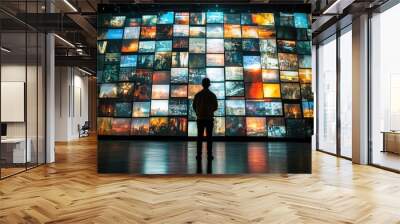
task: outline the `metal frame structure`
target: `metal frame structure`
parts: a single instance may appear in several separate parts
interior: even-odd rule
[[[385,166],[374,163],[373,159],[373,155],[372,124],[372,110],[373,104],[372,99],[372,95],[374,91],[372,87],[372,56],[373,52],[372,45],[372,23],[373,13],[382,13],[400,3],[400,0],[389,0],[384,4],[377,8],[373,10],[368,10],[368,37],[367,35],[368,41],[368,79],[368,165],[370,165],[378,168],[397,173],[400,173],[400,170],[395,169]]]
[[[340,54],[340,38],[345,32],[350,32],[349,28],[352,24],[349,24],[343,27],[336,26],[336,32],[319,41],[317,45],[316,52],[316,101],[317,106],[315,111],[316,123],[316,150],[322,152],[335,156],[349,160],[353,160],[350,158],[342,155],[341,150],[341,119],[340,114],[341,110],[340,105],[341,101],[340,92],[341,70],[340,59],[341,61]],[[319,148],[319,118],[318,114],[320,109],[318,104],[319,92],[319,71],[320,69],[318,61],[319,57],[318,51],[320,43],[326,41],[333,36],[335,35],[335,38],[330,41],[336,41],[336,61],[335,59],[336,67],[336,149],[335,153],[329,152]]]
[[[28,34],[33,34],[29,31],[34,31],[33,35],[36,39],[35,44],[36,44],[35,48],[34,53],[36,53],[36,71],[34,72],[36,75],[35,80],[36,78],[36,122],[34,122],[36,133],[36,135],[31,138],[36,138],[36,159],[35,163],[31,163],[25,162],[24,168],[23,170],[16,172],[6,176],[3,176],[2,169],[0,166],[0,180],[13,176],[26,171],[40,166],[47,163],[47,155],[46,151],[47,147],[47,142],[46,140],[47,132],[45,127],[47,126],[46,118],[47,116],[45,108],[47,107],[46,102],[47,89],[46,86],[47,69],[46,66],[47,62],[46,57],[47,51],[47,42],[46,37],[47,33],[42,32],[22,21],[10,14],[7,14],[23,25],[24,30],[21,34],[25,35],[24,46],[25,44],[25,55],[24,59],[25,63],[25,67],[24,108],[24,123],[25,137],[24,135],[25,143],[25,161],[29,158],[26,152],[27,148],[28,130],[28,126],[27,91],[28,69]],[[44,98],[42,99],[43,105],[43,111],[44,115],[43,117],[39,115],[39,71],[38,66],[40,66],[39,55],[41,53],[43,53],[42,60],[44,60],[42,72],[43,77],[42,81],[44,85]],[[39,163],[39,121],[42,117],[44,126],[43,135],[43,149],[41,149],[43,158],[40,158],[44,161]],[[40,34],[43,34],[42,42],[44,50],[39,52]],[[28,2],[32,4],[32,1],[25,0],[23,3],[25,4],[25,11],[27,11],[27,6]],[[39,9],[39,1],[35,0],[37,12]],[[2,33],[4,32],[0,32],[0,45],[2,45],[1,41]],[[2,66],[1,62],[3,61],[0,53],[0,67]],[[0,144],[0,157],[1,155],[2,147]],[[1,72],[0,70],[0,82],[1,80]],[[27,15],[25,12],[25,19]],[[0,25],[1,28],[1,22]],[[1,85],[0,88],[1,91]]]
[[[190,11],[191,12],[200,12],[217,9],[223,11],[234,12],[236,13],[249,11],[250,12],[265,12],[267,7],[268,12],[277,12],[281,11],[290,12],[296,12],[311,13],[311,8],[309,4],[244,4],[240,2],[236,3],[225,2],[223,3],[213,3],[215,4],[207,3],[162,3],[156,4],[152,3],[130,4],[102,4],[98,5],[98,14],[108,14],[117,13],[128,14],[136,11],[153,13],[159,11],[165,11],[177,9]],[[255,136],[213,136],[213,140],[220,141],[267,141],[274,142],[278,141],[299,142],[307,142],[311,143],[311,137],[271,137],[265,136],[261,137]],[[161,136],[159,135],[125,136],[102,135],[97,137],[100,140],[158,140],[196,140],[198,137],[186,136]],[[290,99],[285,101],[290,102]]]
[[[342,155],[340,145],[341,141],[340,137],[341,129],[340,106],[341,99],[340,98],[340,80],[341,76],[340,57],[340,37],[351,23],[351,22],[345,20],[345,27],[338,25],[341,22],[338,18],[338,22],[334,24],[335,33],[332,34],[332,30],[325,32],[331,35],[325,35],[322,30],[321,36],[324,38],[318,37],[314,43],[316,46],[316,85],[316,108],[315,112],[316,126],[315,128],[316,132],[316,145],[317,151],[323,152],[335,156],[349,160],[353,159]],[[318,114],[319,108],[318,101],[319,93],[318,89],[319,85],[318,79],[319,75],[319,65],[318,60],[319,56],[318,52],[319,44],[332,36],[332,35],[336,35],[336,70],[337,68],[336,74],[337,78],[336,83],[337,98],[336,99],[336,129],[336,152],[332,153],[319,148],[319,119]],[[394,169],[373,163],[373,153],[372,130],[372,97],[373,91],[371,83],[372,77],[372,63],[371,59],[372,53],[372,26],[371,21],[373,17],[373,13],[381,13],[400,3],[400,0],[390,0],[376,8],[366,9],[365,11],[368,15],[368,28],[367,33],[368,47],[367,62],[368,70],[367,68],[368,90],[368,113],[368,140],[368,159],[367,163],[372,166],[393,172],[400,173],[400,170]]]

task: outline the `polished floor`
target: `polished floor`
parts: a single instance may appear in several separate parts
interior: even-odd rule
[[[268,143],[262,142],[213,142],[213,160],[207,160],[206,143],[203,144],[203,149],[202,161],[196,161],[196,142],[176,141],[109,141],[101,140],[98,145],[98,171],[101,173],[119,173],[142,174],[177,174],[181,175],[192,174],[241,174],[264,173],[311,173],[311,144],[307,143],[281,142],[272,142]]]
[[[15,174],[23,172],[27,170],[28,169],[32,169],[36,167],[38,165],[34,164],[29,164],[30,163],[26,164],[26,167],[25,164],[18,164],[18,166],[14,167],[8,167],[10,166],[5,167],[1,167],[0,170],[0,176],[1,178],[5,178],[9,176],[15,175]]]
[[[400,154],[397,154],[389,152],[383,152],[376,150],[373,154],[373,163],[377,165],[400,171]]]
[[[40,167],[0,181],[0,223],[154,223],[305,223],[362,223],[381,224],[400,223],[400,175],[369,166],[354,165],[349,161],[318,152],[312,152],[312,174],[279,174],[211,176],[204,175],[179,177],[163,176],[135,176],[124,174],[97,174],[96,141],[92,137],[79,141],[62,144],[57,144],[56,163]]]

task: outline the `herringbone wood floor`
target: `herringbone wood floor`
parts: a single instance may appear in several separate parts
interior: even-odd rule
[[[190,177],[142,177],[123,175],[97,175],[96,170],[96,143],[93,137],[83,140],[66,144],[57,144],[57,163],[43,166],[19,175],[0,181],[0,223],[211,223],[385,223],[400,223],[400,175],[367,166],[353,165],[348,161],[317,152],[313,152],[313,175],[273,175],[209,177],[196,176]]]

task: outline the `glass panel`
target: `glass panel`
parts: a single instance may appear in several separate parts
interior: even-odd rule
[[[45,46],[45,35],[41,33],[39,34],[38,55],[39,59],[38,68],[38,120],[38,164],[42,164],[45,163],[45,107],[45,61],[46,57]]]
[[[336,73],[336,39],[334,35],[331,40],[324,43],[319,46],[318,51],[318,121],[318,149],[332,153],[336,153]]]
[[[0,34],[1,56],[0,60],[1,72],[1,104],[2,140],[0,150],[0,177],[3,178],[45,162],[45,72],[44,68],[45,62],[45,35],[29,28],[29,26],[12,18],[0,13]],[[3,6],[10,10],[14,10],[18,17],[23,18],[25,13],[41,13],[45,12],[45,0],[35,1],[12,1],[4,2]],[[29,19],[39,19],[39,17],[33,16]],[[35,23],[39,21],[31,21]]]
[[[351,30],[341,35],[340,40],[340,70],[341,68],[340,77],[340,123],[341,121],[340,128],[341,126],[340,139],[341,145],[340,147],[341,151],[341,155],[347,157],[352,158],[352,32]]]
[[[400,51],[400,44],[398,44],[398,37],[400,33],[399,29],[393,29],[393,27],[397,27],[400,20],[400,5],[397,5],[392,8],[380,14],[375,15],[372,19],[372,38],[371,36],[372,44],[372,63],[371,86],[372,90],[371,103],[371,110],[372,158],[372,163],[393,169],[400,170],[400,102],[398,98],[400,94],[400,73],[398,55]]]
[[[27,149],[31,151],[31,153],[27,153],[30,157],[27,164],[28,168],[33,167],[37,165],[38,153],[37,155],[38,147],[37,135],[38,129],[38,121],[37,117],[38,111],[38,103],[37,99],[38,97],[37,93],[38,73],[38,65],[37,67],[38,59],[38,48],[37,50],[38,42],[38,37],[36,32],[27,32],[27,51],[28,55],[27,68],[27,80],[26,84],[27,88],[26,100],[27,106],[26,108],[27,112],[27,141],[28,145]]]
[[[1,144],[1,168],[2,177],[8,176],[25,170],[26,161],[31,161],[30,151],[26,151],[27,142],[26,137],[25,101],[26,81],[27,68],[26,63],[26,34],[24,30],[23,32],[1,32],[1,42],[2,48],[8,50],[1,50],[1,118],[3,129]]]

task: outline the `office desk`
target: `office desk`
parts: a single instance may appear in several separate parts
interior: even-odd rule
[[[21,163],[31,162],[31,139],[27,138],[25,143],[25,138],[7,138],[5,139],[1,139],[1,150],[2,150],[1,154],[6,163],[12,163],[16,164]],[[25,148],[26,142],[28,143],[25,152]]]
[[[400,154],[400,132],[398,131],[385,131],[387,132],[382,132],[383,134],[383,152],[390,152],[398,154]]]

